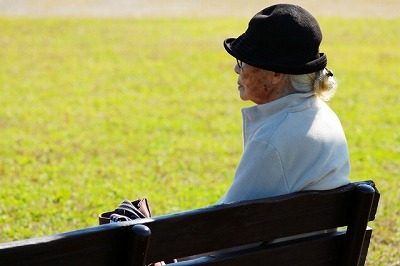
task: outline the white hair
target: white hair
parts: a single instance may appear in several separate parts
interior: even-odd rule
[[[324,69],[313,73],[298,75],[289,75],[292,85],[293,89],[297,92],[314,92],[318,96],[325,101],[329,101],[333,96],[336,91],[337,85],[337,80],[333,76],[332,72],[326,68]]]

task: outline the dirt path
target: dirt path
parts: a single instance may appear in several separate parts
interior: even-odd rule
[[[277,3],[277,1],[256,0],[0,0],[0,16],[37,17],[46,17],[50,16],[65,17],[171,17],[208,17],[212,16],[217,17],[227,16],[238,17],[250,17],[263,8],[272,4]],[[296,0],[289,1],[289,2],[300,5],[308,10],[316,16],[362,17],[371,17],[394,18],[400,17],[400,0],[394,0]]]

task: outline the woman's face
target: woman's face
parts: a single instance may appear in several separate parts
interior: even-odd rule
[[[257,104],[262,104],[270,102],[276,99],[276,97],[280,92],[276,90],[273,84],[272,80],[275,73],[270,71],[254,67],[243,62],[241,69],[238,64],[235,65],[234,70],[238,75],[238,89],[240,93],[240,98],[245,101],[249,100]]]

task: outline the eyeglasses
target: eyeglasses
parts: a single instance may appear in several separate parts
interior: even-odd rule
[[[241,70],[243,67],[243,62],[241,60],[237,59],[236,58],[237,64]]]

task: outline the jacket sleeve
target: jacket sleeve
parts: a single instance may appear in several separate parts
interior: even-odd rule
[[[217,204],[230,203],[238,201],[255,199],[259,198],[270,197],[289,193],[289,190],[282,164],[282,159],[276,149],[270,144],[264,141],[258,140],[251,140],[245,147],[242,157],[235,174],[234,179],[228,191],[218,202]]]

